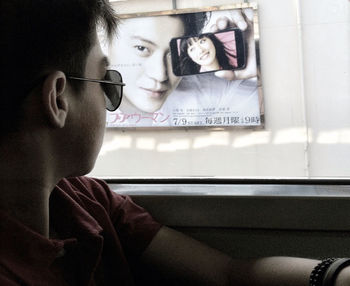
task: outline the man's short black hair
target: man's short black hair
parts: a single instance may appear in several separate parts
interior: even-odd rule
[[[101,24],[105,29],[109,37],[114,33],[117,23],[117,18],[107,0],[0,0],[0,132],[3,134],[16,128],[21,112],[21,105],[26,96],[50,71],[59,70],[71,74],[83,76],[87,56],[95,40],[96,27]],[[79,89],[82,83],[78,81],[72,82],[73,87]]]
[[[183,23],[184,25],[184,36],[198,36],[198,34],[202,32],[203,27],[207,24],[210,18],[211,14],[206,12],[199,12],[195,13],[189,13],[174,15],[175,17],[179,17]]]

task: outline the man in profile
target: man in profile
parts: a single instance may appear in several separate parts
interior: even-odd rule
[[[307,285],[310,274],[317,261],[304,259],[276,257],[245,261],[232,259],[226,255],[159,224],[143,209],[132,202],[130,198],[114,194],[103,181],[82,177],[92,169],[101,146],[105,123],[105,109],[114,110],[119,106],[122,95],[122,76],[116,71],[108,69],[108,60],[101,51],[96,34],[97,24],[103,25],[108,35],[113,35],[117,25],[117,19],[107,0],[0,0],[0,53],[1,59],[0,94],[1,98],[0,115],[0,285],[133,285],[136,280],[144,284],[149,277],[140,276],[147,268],[159,274],[154,283],[162,285],[170,281],[178,285]],[[336,285],[347,285],[348,271],[341,271]]]

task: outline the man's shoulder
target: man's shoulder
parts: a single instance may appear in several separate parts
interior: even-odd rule
[[[65,178],[58,182],[53,193],[53,197],[66,197],[79,203],[88,200],[98,202],[104,205],[109,205],[109,203],[113,198],[113,201],[118,200],[123,200],[122,196],[118,195],[111,191],[108,185],[105,181],[99,179],[82,176],[80,177],[75,177]]]
[[[57,187],[63,190],[66,190],[76,192],[92,192],[97,189],[98,190],[109,190],[108,184],[104,181],[99,179],[83,176],[78,176],[80,177],[74,177],[64,178],[60,180],[56,186]]]

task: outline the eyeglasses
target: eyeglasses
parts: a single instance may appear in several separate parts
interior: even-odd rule
[[[71,76],[67,76],[68,79],[75,80],[86,81],[100,83],[103,90],[105,94],[106,104],[106,109],[109,111],[115,111],[119,107],[122,100],[123,88],[126,84],[122,82],[122,76],[118,71],[114,70],[107,70],[104,79],[102,80],[86,78]]]

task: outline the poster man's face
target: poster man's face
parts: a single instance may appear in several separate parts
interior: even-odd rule
[[[136,18],[128,19],[121,23],[117,40],[111,53],[111,61],[122,74],[126,85],[124,91],[125,97],[129,102],[140,110],[146,112],[153,112],[159,109],[162,105],[171,91],[175,89],[181,79],[174,75],[172,71],[169,43],[172,38],[184,35],[184,27],[182,21],[176,17],[164,16],[154,17]]]

